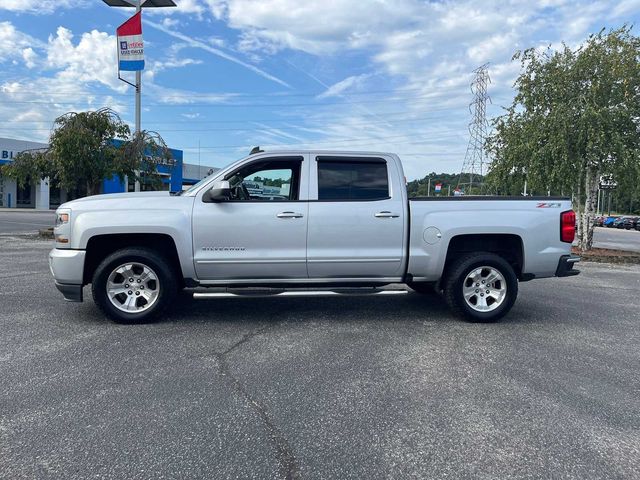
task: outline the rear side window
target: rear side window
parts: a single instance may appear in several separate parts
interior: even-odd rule
[[[389,198],[389,188],[386,162],[381,159],[357,159],[329,157],[318,157],[318,200],[377,200]]]

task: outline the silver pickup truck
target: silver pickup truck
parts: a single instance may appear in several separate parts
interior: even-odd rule
[[[418,293],[441,291],[452,310],[471,321],[492,322],[507,314],[516,300],[519,281],[580,273],[572,267],[580,259],[570,254],[575,232],[575,216],[568,199],[547,197],[489,197],[479,196],[408,198],[401,161],[396,154],[364,152],[314,151],[281,151],[252,154],[180,193],[152,192],[98,195],[67,202],[57,209],[54,249],[49,253],[50,267],[57,287],[68,301],[82,301],[83,286],[91,283],[94,302],[107,316],[120,323],[142,323],[160,316],[182,288],[218,287],[218,295],[234,295],[250,289],[268,294],[319,295],[344,291],[379,294],[392,292],[377,287],[402,282]]]

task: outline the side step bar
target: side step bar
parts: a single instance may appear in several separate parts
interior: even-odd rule
[[[379,296],[404,295],[409,292],[406,290],[386,290],[376,289],[357,291],[357,289],[349,289],[344,291],[336,290],[312,290],[290,291],[279,291],[276,293],[269,293],[268,291],[242,292],[193,292],[193,299],[219,298],[263,298],[286,297],[315,297],[348,296]]]

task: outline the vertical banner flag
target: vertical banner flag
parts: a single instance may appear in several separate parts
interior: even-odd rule
[[[435,192],[437,193],[441,192],[442,186],[442,185],[443,184],[439,183],[435,185]]]
[[[118,54],[118,60],[119,70],[130,71],[139,71],[144,69],[144,58],[141,19],[141,12],[138,12],[117,28]]]

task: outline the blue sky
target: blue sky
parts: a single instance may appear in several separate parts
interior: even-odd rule
[[[513,97],[512,85],[520,67],[509,59],[518,48],[578,45],[591,33],[640,20],[640,0],[602,1],[545,0],[541,1],[512,1],[314,0],[176,0],[178,7],[143,11],[146,68],[143,78],[142,128],[158,131],[171,147],[185,150],[185,161],[219,167],[247,154],[251,146],[393,151],[401,155],[408,179],[419,178],[431,171],[457,172],[461,168],[467,144],[472,70],[490,61],[489,117],[497,116]],[[111,106],[133,124],[134,97],[132,89],[117,79],[115,30],[134,10],[108,7],[100,0],[0,0],[0,136],[46,141],[53,118],[66,112]]]

